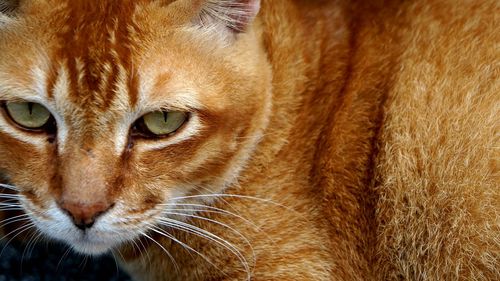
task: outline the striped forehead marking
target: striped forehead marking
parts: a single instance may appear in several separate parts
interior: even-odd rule
[[[137,27],[132,20],[135,7],[134,1],[98,1],[68,0],[66,7],[62,12],[66,16],[61,16],[59,22],[62,32],[58,33],[59,46],[54,52],[54,62],[59,63],[64,62],[67,69],[69,84],[69,97],[74,104],[86,105],[90,103],[97,106],[94,110],[100,109],[105,111],[112,103],[115,98],[124,99],[116,94],[125,95],[131,107],[136,105],[138,98],[138,79],[132,70],[135,41],[134,34],[138,34]],[[54,75],[58,75],[56,71],[51,71],[48,77],[47,88],[49,97],[54,95],[52,86],[57,79]],[[122,70],[126,70],[126,92],[116,90],[124,88],[116,84],[124,81]]]

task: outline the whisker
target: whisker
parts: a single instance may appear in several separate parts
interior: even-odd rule
[[[35,226],[32,222],[20,228],[12,231],[6,235],[5,236],[7,237],[13,233],[17,231],[18,231],[18,233],[9,239],[2,249],[2,250],[0,253],[0,257],[2,256],[4,251],[11,241],[24,232]]]
[[[0,208],[11,207],[22,207],[22,205],[16,201],[17,202],[13,202],[11,201],[12,199],[7,200],[9,201],[0,201]]]
[[[41,234],[37,231],[36,231],[31,234],[27,244],[25,245],[21,258],[21,271],[22,273],[22,269],[24,258],[27,252],[29,254],[27,251],[36,240]]]
[[[223,209],[211,206],[200,204],[175,203],[168,203],[164,204],[160,204],[163,206],[179,206],[194,207],[207,208],[205,209],[174,209],[176,210],[197,211],[210,213],[214,213],[230,215],[240,219],[246,222],[254,227],[254,228],[259,229],[259,227],[253,222],[242,216],[228,211]],[[171,210],[175,210],[173,209],[168,209]]]
[[[182,246],[184,248],[197,254],[203,258],[206,261],[223,274],[227,276],[228,275],[212,262],[204,255],[198,251],[194,249],[185,243],[177,239],[171,234],[151,224],[149,224],[151,228],[150,229],[155,232],[170,239],[175,242]]]
[[[141,244],[142,248],[146,253],[149,265],[150,263],[151,265],[151,258],[149,254],[149,251],[147,251],[147,247],[144,244],[141,239],[138,239],[139,243]],[[142,252],[140,250],[139,252],[141,253],[141,257],[142,256]]]
[[[17,191],[16,192],[20,190],[16,187],[12,185],[4,184],[0,183],[0,188],[3,188],[8,189],[13,191]]]
[[[17,205],[21,206],[21,204],[18,199],[9,198],[5,198],[8,200],[2,200],[0,201],[0,205]]]
[[[294,209],[270,199],[256,197],[252,196],[233,194],[201,194],[199,195],[195,195],[179,197],[175,197],[170,200],[192,199],[201,198],[234,198],[250,200],[254,200],[258,202],[270,204],[284,209],[292,213],[301,218],[307,222],[311,221],[305,215]],[[228,202],[224,200],[224,202]],[[256,228],[259,229],[261,228]]]
[[[145,258],[141,249],[135,240],[130,240],[132,241],[128,243],[133,246],[134,252],[136,248],[138,252],[140,257],[141,257],[141,262],[143,267],[146,267],[146,258]],[[148,257],[148,262],[150,262],[150,257],[148,252],[146,250],[147,259]]]
[[[288,210],[293,212],[298,213],[296,210],[274,201],[270,199],[261,198],[257,197],[241,195],[231,194],[199,194],[201,195],[196,195],[177,197],[172,198],[171,200],[195,199],[200,198],[209,198],[213,197],[224,198],[234,198],[252,200],[258,201],[264,203],[268,203]]]
[[[177,272],[181,271],[177,263],[171,254],[159,243],[154,239],[150,237],[150,236],[143,232],[139,233],[155,243],[157,245],[167,254],[172,261]]]
[[[34,241],[33,241],[31,249],[29,247],[28,250],[28,255],[31,256],[34,250],[36,245],[38,244],[40,240],[43,240],[43,233],[42,233],[36,229],[37,234],[38,232],[37,236],[36,236]]]
[[[88,262],[89,256],[90,255],[84,255],[83,257],[83,261],[80,263],[79,268],[82,271],[86,266]]]
[[[220,198],[220,197],[218,198],[233,210],[233,211],[237,213],[238,212],[233,206],[233,205],[228,202],[225,198]],[[212,192],[211,190],[201,185],[195,185],[196,188],[204,190],[208,192],[208,194],[211,194]],[[235,183],[233,184],[239,185],[238,180],[236,179],[234,179]]]
[[[0,212],[3,211],[3,212],[10,211],[22,211],[25,209],[20,206],[16,207],[18,206],[15,207],[0,207]]]
[[[145,265],[144,263],[144,259],[142,256],[142,252],[138,245],[135,241],[136,240],[129,240],[131,241],[126,241],[126,245],[128,246],[132,246],[134,254],[137,251],[141,257],[143,267]],[[119,247],[116,247],[116,251],[118,251],[122,259],[123,260],[125,261],[124,257],[119,249]],[[112,253],[114,257],[115,254],[115,249],[112,249]]]
[[[118,274],[119,270],[118,262],[117,261],[114,251],[112,251],[113,261],[114,259],[116,270],[116,274]],[[120,250],[117,248],[116,250],[121,258],[122,258],[123,261],[125,261],[125,259]]]
[[[165,214],[172,215],[184,216],[188,217],[202,220],[210,222],[219,225],[232,231],[242,238],[245,242],[250,248],[252,252],[254,259],[255,257],[255,253],[253,248],[250,242],[243,234],[232,227],[228,225],[212,219],[207,218],[200,216],[187,214],[171,212],[165,212]]]
[[[2,201],[1,203],[0,201],[0,206],[4,206],[8,207],[10,206],[17,207],[21,207],[22,205],[20,203],[16,202],[12,202]]]
[[[147,223],[148,227],[148,229],[169,239],[182,245],[184,243],[175,238],[175,236],[171,234],[166,231],[164,231],[160,228],[153,224],[149,223]],[[194,257],[190,251],[187,251],[190,256],[194,259]],[[187,244],[188,248],[182,247],[185,249],[189,250],[190,247]],[[158,232],[159,231],[161,232]]]
[[[61,257],[56,267],[56,272],[58,272],[61,264],[62,262],[70,252],[72,248],[70,247],[72,246],[66,246],[66,250]]]
[[[274,244],[275,242],[274,238],[270,236],[260,227],[252,221],[244,217],[220,208],[218,208],[206,205],[198,204],[189,204],[171,203],[161,204],[165,206],[173,205],[171,206],[193,206],[198,207],[196,206],[202,207],[209,208],[209,210],[203,209],[169,209],[166,211],[184,211],[191,212],[212,213],[224,215],[230,215],[240,219],[252,226],[255,230],[263,233],[268,239],[273,241]]]
[[[127,240],[125,243],[128,245],[132,245],[134,253],[137,248],[137,250],[140,256],[142,265],[146,267],[145,258],[143,257],[143,253],[141,249],[135,240],[136,239],[132,240]],[[115,250],[119,252],[118,253],[123,261],[125,261],[125,259],[118,247],[114,247],[116,248],[112,249],[112,254],[115,259],[115,263],[116,261]],[[121,234],[120,231],[117,231],[115,230],[111,232],[118,234],[118,235]],[[148,261],[150,261],[149,257],[149,253],[146,251],[146,253],[148,257]],[[143,250],[147,250],[144,248],[143,248]],[[142,242],[141,243],[143,246]]]
[[[234,245],[212,233],[198,227],[172,219],[168,218],[160,218],[159,222],[163,225],[171,227],[191,233],[208,240],[214,242],[228,250],[238,258],[244,267],[246,271],[250,274],[250,269],[245,257],[241,253]]]
[[[0,193],[0,199],[10,199],[17,200],[23,196],[19,194],[14,194]]]
[[[20,215],[16,216],[6,219],[5,219],[1,221],[0,222],[1,223],[0,228],[1,228],[9,224],[10,224],[21,221],[25,220],[29,220],[29,215],[25,214]]]

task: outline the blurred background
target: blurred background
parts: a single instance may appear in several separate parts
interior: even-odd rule
[[[34,246],[23,244],[13,241],[9,242],[7,246],[5,241],[0,241],[0,281],[107,281],[132,281],[123,271],[120,271],[113,257],[110,256],[95,258],[86,257],[77,255],[68,250],[67,246],[51,243],[44,243]]]

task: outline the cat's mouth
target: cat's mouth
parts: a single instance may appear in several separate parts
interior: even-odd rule
[[[92,227],[84,229],[78,228],[67,214],[64,213],[60,208],[53,204],[46,212],[46,219],[42,217],[37,217],[32,220],[40,231],[51,238],[64,243],[71,247],[75,251],[85,255],[93,255],[95,256],[104,254],[124,243],[134,240],[141,234],[134,229],[121,227],[116,225],[116,221],[119,216],[115,214],[108,214],[97,221]]]

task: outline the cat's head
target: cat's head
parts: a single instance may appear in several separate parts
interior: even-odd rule
[[[181,0],[177,1],[129,0],[56,0],[16,1],[0,0],[0,170],[19,194],[22,207],[37,228],[50,237],[70,244],[78,251],[90,254],[102,253],[122,242],[134,239],[167,216],[164,211],[179,208],[175,202],[207,200],[206,194],[219,193],[236,179],[267,125],[270,108],[271,77],[269,65],[260,41],[259,24],[254,19],[259,9],[259,0]]]

